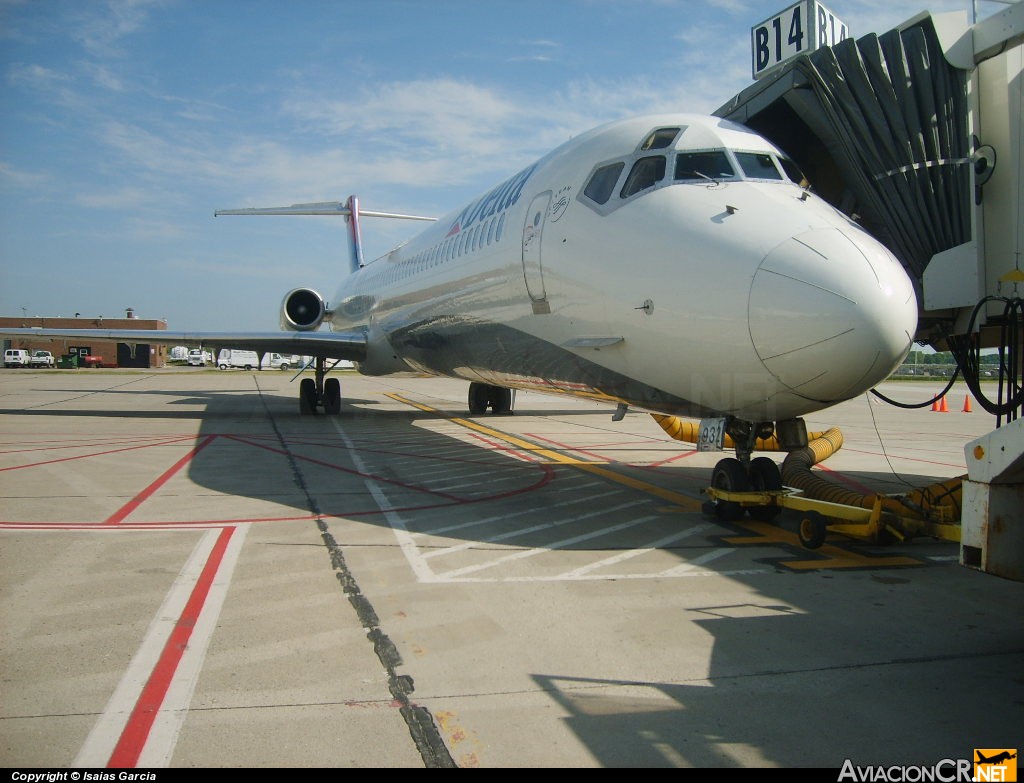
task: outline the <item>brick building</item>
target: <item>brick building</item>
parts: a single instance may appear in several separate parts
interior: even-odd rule
[[[27,350],[48,350],[58,359],[72,353],[102,357],[101,367],[125,367],[158,368],[165,366],[167,358],[167,346],[138,343],[133,356],[129,345],[98,337],[96,339],[86,338],[71,339],[67,338],[3,338],[4,348],[23,348]],[[128,309],[124,317],[115,318],[97,317],[0,317],[0,327],[15,328],[82,329],[104,330],[117,329],[150,330],[166,330],[167,326],[165,320],[136,318],[132,309]]]

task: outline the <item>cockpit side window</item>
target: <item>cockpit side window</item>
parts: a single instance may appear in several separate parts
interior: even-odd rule
[[[643,190],[653,186],[664,178],[666,170],[666,158],[660,155],[639,158],[634,164],[620,193],[621,198],[625,199]]]
[[[667,148],[673,143],[680,132],[681,127],[669,127],[654,130],[644,139],[639,148],[640,151],[654,150]]]
[[[745,176],[752,179],[782,180],[784,178],[776,166],[771,155],[767,153],[747,152],[736,151],[735,155]]]
[[[735,171],[728,157],[723,149],[681,153],[676,156],[675,180],[705,180],[710,179],[716,181],[735,178]]]
[[[624,162],[618,161],[599,168],[594,172],[584,190],[584,195],[598,204],[605,204],[612,195],[620,174],[624,167]]]
[[[809,187],[809,181],[800,169],[798,165],[791,159],[786,157],[781,157],[779,161],[788,178],[802,187]]]

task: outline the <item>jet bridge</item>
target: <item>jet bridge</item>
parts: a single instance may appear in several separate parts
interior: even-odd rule
[[[920,310],[916,341],[954,353],[959,369],[979,403],[1011,431],[1018,432],[1024,396],[1024,124],[1024,3],[1018,1],[972,26],[964,13],[934,15],[924,12],[887,33],[850,38],[796,57],[760,74],[758,81],[721,106],[714,114],[749,126],[780,147],[800,166],[813,189],[888,246],[914,280]],[[971,501],[963,508],[961,563],[1015,579],[1024,579],[1024,512],[996,498],[1021,496],[1021,470],[985,471],[976,442],[966,447]],[[997,348],[1001,358],[998,382],[981,387],[978,356],[982,348]],[[1010,465],[1019,466],[1024,447],[1020,438],[999,436],[1000,452]]]

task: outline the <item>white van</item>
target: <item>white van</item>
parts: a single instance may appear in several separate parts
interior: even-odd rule
[[[6,349],[4,353],[4,368],[19,367],[28,367],[30,364],[30,359],[28,351],[23,349]]]
[[[248,370],[256,369],[259,365],[259,358],[256,352],[232,349],[224,349],[219,352],[217,363],[218,369],[225,370],[231,368],[242,368]]]

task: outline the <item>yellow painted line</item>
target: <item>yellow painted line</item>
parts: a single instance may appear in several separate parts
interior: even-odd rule
[[[593,474],[669,501],[688,510],[700,510],[701,502],[681,493],[676,492],[636,479],[618,474],[601,466],[607,463],[577,459],[538,445],[514,435],[497,430],[467,419],[448,416],[448,420],[461,426],[515,446],[522,450],[543,458],[552,463],[571,465]],[[394,393],[389,393],[385,396],[428,413],[445,415],[432,407],[408,399]]]
[[[506,442],[522,450],[545,458],[550,462],[575,465],[584,464],[595,464],[568,457],[555,451],[541,447],[535,444],[507,433],[502,432],[479,424],[470,420],[456,417],[448,417],[440,411],[429,406],[412,401],[394,393],[388,393],[387,396],[399,402],[429,413],[445,416],[448,420],[461,426]]]

